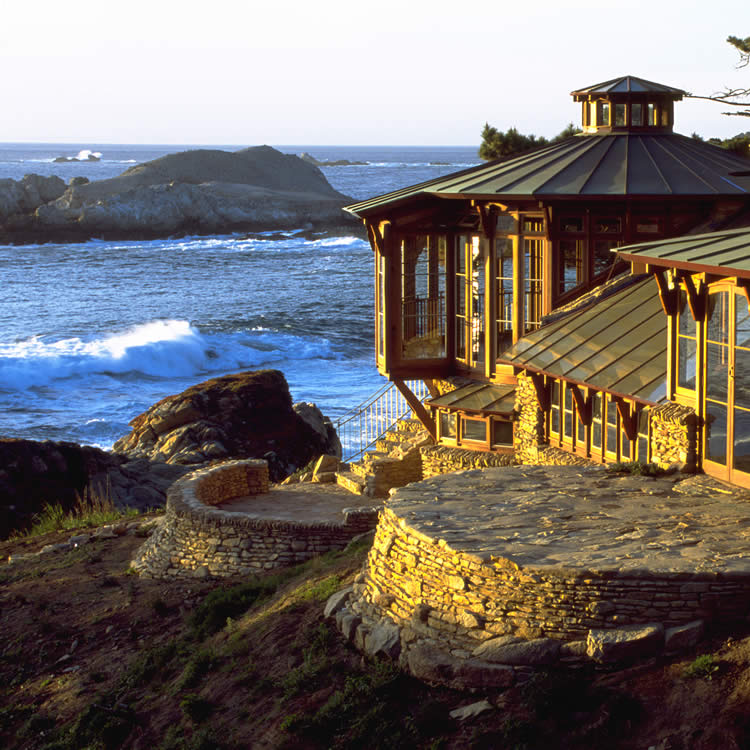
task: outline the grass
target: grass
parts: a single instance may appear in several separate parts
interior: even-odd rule
[[[699,656],[683,670],[683,677],[690,679],[702,679],[711,681],[713,677],[720,670],[720,663],[718,659],[711,654],[705,654]]]
[[[634,461],[629,462],[617,462],[606,465],[607,470],[613,473],[629,473],[635,475],[652,477],[661,476],[670,473],[666,470],[661,468],[655,463],[641,463]]]
[[[40,512],[34,515],[32,526],[26,531],[17,533],[13,538],[24,537],[33,537],[56,531],[72,530],[105,525],[118,521],[124,518],[137,516],[139,512],[134,509],[121,510],[116,508],[108,492],[102,495],[86,487],[82,495],[76,495],[76,502],[72,509],[66,511],[60,503],[46,503]]]

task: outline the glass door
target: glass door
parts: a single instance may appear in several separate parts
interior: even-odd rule
[[[750,486],[750,315],[747,298],[741,290],[725,287],[710,291],[709,295],[706,331],[706,366],[704,448],[704,467],[707,472],[733,483]]]

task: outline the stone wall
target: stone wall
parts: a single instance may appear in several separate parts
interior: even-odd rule
[[[230,462],[194,472],[175,482],[168,491],[165,518],[160,527],[136,553],[131,566],[142,575],[149,577],[227,576],[254,573],[301,562],[330,550],[343,548],[355,536],[376,526],[378,509],[369,507],[345,509],[343,523],[307,523],[253,518],[244,513],[221,510],[212,506],[249,493],[244,490],[249,486],[262,487],[263,481],[256,472],[258,460]],[[211,506],[200,500],[207,497]]]
[[[457,552],[441,540],[432,539],[386,508],[381,514],[373,545],[364,570],[350,592],[340,599],[335,614],[339,628],[358,647],[371,653],[387,653],[420,678],[460,688],[511,685],[519,670],[594,660],[607,662],[630,656],[694,646],[703,631],[705,621],[746,617],[750,600],[750,573],[704,573],[656,574],[643,570],[603,573],[566,569],[521,569],[512,561]]]
[[[218,505],[230,499],[261,494],[268,492],[269,482],[268,463],[261,459],[251,459],[249,460],[228,462],[213,469],[204,476],[196,487],[196,498],[205,505]]]
[[[698,456],[698,419],[693,408],[669,402],[652,409],[650,415],[650,437],[651,461],[664,469],[675,463],[681,465],[682,471],[693,472],[697,470]]]
[[[440,445],[431,445],[420,448],[422,472],[423,478],[427,478],[456,471],[481,468],[513,465],[515,461],[513,454],[503,454],[484,451],[467,450],[462,448]]]

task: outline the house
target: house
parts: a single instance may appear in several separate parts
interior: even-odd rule
[[[379,372],[394,382],[438,444],[510,454],[525,462],[656,460],[663,464],[678,460],[698,469],[701,464],[701,424],[707,410],[694,390],[692,398],[672,383],[678,371],[667,353],[670,346],[701,346],[701,322],[692,338],[679,333],[681,293],[675,292],[678,275],[688,306],[715,282],[713,276],[694,278],[688,269],[639,260],[630,252],[612,252],[625,246],[660,247],[659,241],[750,222],[750,184],[747,161],[719,148],[673,132],[674,105],[686,92],[629,75],[571,92],[582,108],[582,133],[553,145],[499,160],[351,205],[346,209],[364,221],[375,256],[376,360]],[[424,406],[412,393],[405,380],[424,379],[432,396]]]

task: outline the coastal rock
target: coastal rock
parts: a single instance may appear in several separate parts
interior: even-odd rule
[[[350,200],[332,187],[318,168],[293,155],[283,154],[267,145],[233,152],[204,149],[182,152],[131,167],[118,177],[90,182],[75,179],[66,187],[60,178],[55,193],[40,201],[27,199],[27,187],[11,180],[0,181],[0,220],[11,242],[14,230],[28,239],[40,234],[46,239],[100,236],[105,238],[165,236],[176,233],[209,233],[239,230],[260,230],[351,225],[354,220],[341,209]]]
[[[8,179],[0,179],[0,223],[5,223],[11,217],[32,212],[43,204],[58,199],[66,191],[66,186],[63,180],[55,176],[45,177],[35,174],[27,174],[19,181]]]
[[[128,461],[97,448],[69,442],[36,441],[4,438],[0,440],[0,538],[4,538],[14,531],[27,528],[46,504],[58,504],[66,513],[80,503],[112,505],[118,508],[136,508],[142,510],[164,506],[168,486],[187,471],[184,467],[152,463],[144,460]]]
[[[194,467],[213,459],[265,458],[269,463],[269,475],[272,481],[279,481],[318,455],[340,452],[340,444],[332,426],[313,405],[305,405],[305,419],[293,408],[286,380],[281,372],[274,370],[263,370],[234,374],[210,380],[192,387],[179,394],[165,398],[131,421],[132,432],[115,443],[114,450],[130,458],[164,462],[168,464]]]

